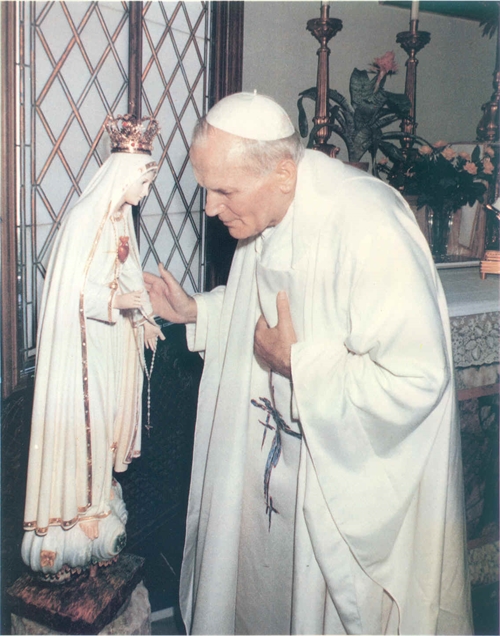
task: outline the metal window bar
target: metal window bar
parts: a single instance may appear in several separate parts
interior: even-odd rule
[[[163,212],[157,225],[150,230],[143,216],[140,220],[141,257],[144,269],[150,269],[151,258],[156,262],[163,261],[165,267],[170,268],[174,265],[174,271],[183,286],[190,292],[202,291],[203,283],[202,267],[203,203],[198,185],[192,192],[186,192],[182,184],[183,177],[191,170],[189,159],[190,130],[184,128],[183,119],[191,106],[197,119],[204,114],[207,103],[207,75],[209,14],[207,2],[189,3],[146,2],[143,10],[144,30],[142,89],[143,111],[159,119],[163,123],[161,114],[168,112],[173,121],[166,131],[162,130],[159,136],[160,156],[160,180],[162,169],[166,166],[173,180],[173,185],[166,199],[162,200],[159,188],[153,184],[152,195]],[[154,104],[147,90],[148,78],[153,72],[157,73],[162,89]],[[170,153],[179,134],[185,154],[179,168],[175,166]],[[171,46],[176,62],[167,74],[162,63],[167,45]],[[166,254],[158,249],[161,234],[166,227],[172,243]],[[178,199],[182,205],[184,218],[176,231],[173,219],[177,212],[173,206]],[[184,23],[188,31],[187,37],[180,47],[177,41],[176,32],[179,22]],[[175,105],[179,100],[176,83],[181,77],[187,93],[179,108]],[[186,65],[187,55],[195,51],[195,68],[188,69],[195,75],[191,82]],[[148,24],[148,18],[157,25],[161,24],[162,32],[155,42]],[[194,92],[202,86],[202,103],[197,103]],[[194,244],[190,245],[187,238],[189,229],[194,236]],[[198,265],[194,274],[193,267],[197,260]],[[200,32],[203,46],[199,45]],[[153,7],[156,13],[151,17]],[[175,271],[175,258],[178,262]]]

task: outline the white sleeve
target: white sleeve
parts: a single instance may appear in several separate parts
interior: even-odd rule
[[[187,345],[190,351],[195,352],[203,352],[206,347],[209,329],[213,329],[218,327],[225,290],[225,286],[218,286],[210,292],[193,295],[197,305],[197,318],[196,323],[191,323],[186,325],[186,333]]]

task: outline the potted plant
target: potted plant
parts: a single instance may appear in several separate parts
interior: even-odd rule
[[[390,125],[400,120],[408,114],[411,106],[409,98],[404,94],[390,92],[384,89],[387,77],[396,73],[398,68],[394,58],[394,52],[388,51],[381,58],[376,58],[368,71],[355,68],[351,74],[349,87],[351,103],[338,91],[330,89],[328,93],[329,103],[329,122],[326,126],[344,140],[347,148],[349,162],[359,162],[368,151],[373,162],[378,149],[386,152],[390,149],[391,155],[403,158],[400,148],[388,140],[399,139],[404,136],[402,132],[384,131]],[[317,88],[313,87],[300,93],[297,105],[299,113],[299,130],[302,137],[309,135],[308,147],[312,147],[318,130],[325,127],[325,124],[315,125],[309,134],[307,118],[303,103],[305,98],[317,101]],[[370,79],[369,73],[375,74]]]
[[[404,184],[404,195],[417,196],[417,209],[426,206],[429,241],[433,255],[438,261],[446,260],[449,233],[455,212],[464,205],[472,205],[477,201],[482,202],[489,183],[493,182],[496,172],[496,157],[493,148],[486,146],[482,157],[480,147],[476,146],[471,154],[464,152],[456,152],[447,141],[438,141],[434,145],[426,144],[414,148],[402,171],[401,165],[396,162],[391,165],[387,157],[377,162],[375,170],[386,174],[388,182],[401,190]]]

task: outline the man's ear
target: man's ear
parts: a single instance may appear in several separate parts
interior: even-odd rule
[[[279,189],[284,194],[288,194],[294,190],[295,188],[297,176],[297,165],[292,159],[288,158],[289,159],[282,159],[276,167],[275,172]]]

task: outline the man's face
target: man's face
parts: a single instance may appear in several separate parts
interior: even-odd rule
[[[148,193],[151,185],[156,175],[156,170],[150,170],[131,184],[125,192],[123,198],[126,203],[136,206]]]
[[[293,197],[293,193],[283,191],[284,176],[278,169],[264,176],[258,176],[246,168],[243,160],[238,152],[230,153],[236,139],[233,135],[215,128],[207,138],[194,146],[190,155],[195,177],[200,185],[206,189],[206,215],[211,216],[218,216],[235,239],[243,239],[258,235],[265,229],[278,224],[285,215]]]

